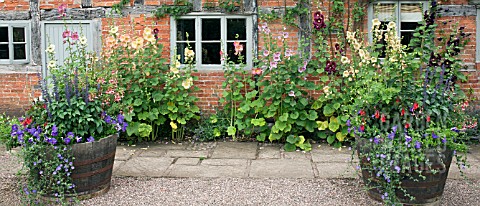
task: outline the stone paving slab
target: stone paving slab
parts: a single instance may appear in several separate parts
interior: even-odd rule
[[[280,159],[281,155],[280,146],[275,146],[271,145],[273,146],[263,146],[259,147],[258,152],[258,159]]]
[[[355,166],[349,163],[344,162],[346,163],[334,162],[336,163],[315,163],[318,172],[316,175],[317,178],[353,178],[357,177],[357,172],[356,174]]]
[[[283,152],[283,155],[282,155],[284,159],[290,159],[301,160],[310,161],[310,160],[312,157],[310,152],[298,151],[295,151],[291,152]]]
[[[205,150],[204,151],[186,150],[168,150],[166,154],[167,157],[193,157],[202,158],[206,158],[209,156],[209,152]]]
[[[114,174],[115,176],[120,167],[124,165],[126,161],[120,160],[115,160],[114,163],[112,171],[113,176]]]
[[[248,163],[248,160],[244,159],[206,159],[201,162],[201,165],[214,166],[231,166],[246,167]]]
[[[168,151],[159,147],[148,147],[146,148],[141,148],[139,156],[142,157],[164,157],[166,154],[167,152]]]
[[[125,162],[117,171],[117,175],[122,176],[137,176],[156,177],[160,177],[164,176],[166,169],[171,165],[175,158],[157,157],[135,157]]]
[[[115,156],[115,160],[120,160],[124,161],[129,159],[134,155],[138,148],[134,147],[124,146],[117,145]]]
[[[461,168],[463,169],[459,169],[457,165],[457,160],[456,162],[455,157],[451,164],[449,172],[448,178],[453,179],[461,179],[465,178],[461,176],[460,170],[461,170],[462,170],[465,176],[465,177],[475,179],[480,179],[480,162],[475,160],[467,160],[467,163],[470,164],[470,167],[466,168],[468,167],[463,168],[461,165]]]
[[[223,163],[216,165],[216,163],[212,162],[205,164],[204,160],[200,165],[196,166],[184,165],[172,165],[168,170],[165,176],[170,177],[209,177],[207,178],[227,177],[244,178],[248,176],[247,167],[247,160],[243,160],[243,163],[237,162],[234,164],[229,160],[231,165],[226,165]]]
[[[212,158],[221,159],[254,159],[256,158],[257,148],[257,143],[255,142],[218,142],[216,147],[213,153]]]
[[[175,162],[176,165],[198,165],[200,161],[200,158],[178,158]]]
[[[250,168],[249,177],[258,178],[270,178],[274,177],[287,178],[314,178],[314,174],[311,163],[310,161],[302,161],[291,159],[261,159],[257,160],[252,160]]]

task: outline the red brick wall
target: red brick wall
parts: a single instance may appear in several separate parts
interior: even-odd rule
[[[29,108],[33,99],[40,97],[40,92],[37,85],[38,85],[39,76],[34,73],[0,73],[0,80],[1,84],[0,89],[0,113],[4,112],[8,115],[12,115],[19,116],[23,114],[25,110]]]
[[[0,89],[0,112],[13,110],[10,108],[24,109],[28,106],[31,90],[23,89],[18,89],[19,82],[26,81],[31,84],[37,81],[26,80],[25,74],[0,74],[0,88],[4,88],[3,85],[7,85],[4,89]],[[130,15],[120,18],[113,18],[117,25],[122,25],[120,31],[133,29],[139,33],[147,26],[160,29],[159,39],[165,47],[163,53],[165,57],[169,58],[170,52],[170,18],[166,17],[161,19],[157,19],[149,15]],[[194,74],[200,79],[193,83],[201,89],[194,94],[199,98],[198,106],[205,111],[214,111],[214,107],[218,105],[218,100],[222,92],[221,85],[224,80],[222,71],[200,71]],[[443,17],[439,20],[443,20],[456,22],[465,27],[465,32],[470,35],[470,41],[465,48],[462,56],[465,62],[475,65],[476,71],[465,72],[469,77],[469,81],[463,84],[463,88],[468,89],[472,88],[476,96],[480,96],[480,87],[478,70],[480,69],[480,64],[475,64],[475,43],[476,21],[474,16],[466,17]],[[284,32],[289,32],[288,46],[291,48],[297,48],[298,40],[298,30],[291,27],[286,27],[280,22],[269,23],[269,27],[275,36],[280,36]],[[81,0],[40,0],[40,8],[48,10],[57,8],[61,4],[65,4],[70,8],[80,8]],[[5,0],[0,6],[0,10],[8,10],[29,11],[29,0]],[[260,8],[281,8],[285,6],[296,6],[297,0],[260,0],[256,2]],[[101,1],[93,1],[93,7],[110,7],[114,4],[120,2],[120,0],[103,0]],[[329,6],[328,3],[317,3],[313,0],[312,13],[318,10],[323,11],[325,16],[329,16],[326,12]],[[173,0],[145,0],[143,4],[151,6],[167,4],[173,4]],[[102,30],[105,37],[111,25],[111,19],[102,19]],[[450,0],[446,2],[442,1],[438,4],[446,4],[467,5],[469,0]],[[218,5],[218,0],[202,0],[202,5]],[[258,49],[260,53],[264,46],[261,33],[259,35]],[[134,0],[131,0],[129,5],[133,5]],[[364,33],[369,29],[365,27]]]

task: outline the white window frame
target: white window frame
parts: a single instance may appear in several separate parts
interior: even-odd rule
[[[180,19],[195,19],[195,35],[196,37],[195,42],[190,42],[195,44],[195,50],[196,52],[195,57],[196,65],[196,69],[200,71],[211,70],[221,70],[225,62],[221,60],[221,64],[202,64],[202,56],[197,51],[202,51],[201,47],[202,39],[202,31],[201,20],[204,19],[211,18],[220,19],[221,23],[221,50],[226,53],[227,49],[227,43],[232,43],[231,39],[227,41],[227,19],[246,19],[246,41],[247,45],[246,48],[242,48],[246,51],[246,65],[247,69],[251,69],[253,65],[253,54],[254,52],[253,47],[254,43],[253,38],[253,26],[254,24],[252,15],[227,15],[220,13],[196,13],[194,14],[188,14],[179,18]],[[177,33],[176,18],[172,18],[170,23],[171,27],[170,46],[171,57],[176,56]]]
[[[412,31],[410,30],[401,30],[400,26],[400,22],[399,19],[401,19],[400,8],[400,4],[422,3],[423,3],[423,12],[427,11],[429,7],[428,1],[419,1],[411,0],[409,1],[397,0],[395,1],[375,1],[369,4],[368,11],[368,34],[369,42],[373,42],[372,30],[371,32],[372,25],[372,21],[374,18],[374,5],[381,4],[395,4],[395,19],[397,31],[397,35],[399,36],[401,35],[401,31]],[[422,20],[423,18],[423,13],[422,14]]]
[[[9,52],[9,59],[0,59],[0,64],[26,64],[30,63],[31,55],[31,32],[30,21],[20,20],[17,20],[13,21],[0,21],[0,27],[8,27],[9,39],[8,38]],[[19,60],[15,60],[14,57],[13,36],[13,29],[14,27],[18,28],[19,27],[24,27],[25,31],[26,59]]]

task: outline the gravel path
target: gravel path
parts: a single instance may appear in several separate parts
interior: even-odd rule
[[[84,205],[110,205],[114,206],[121,205],[330,205],[381,205],[369,199],[363,191],[361,181],[354,179],[255,179],[221,178],[210,179],[204,178],[124,178],[114,177],[112,183],[112,187],[108,193],[102,196],[80,202]],[[449,206],[459,205],[477,205],[480,200],[480,181],[467,182],[458,180],[448,180],[442,203]],[[0,205],[10,206],[19,204],[14,175],[0,175]]]

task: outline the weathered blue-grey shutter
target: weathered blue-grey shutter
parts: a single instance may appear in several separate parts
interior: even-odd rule
[[[46,72],[46,64],[52,59],[48,59],[45,50],[50,44],[55,44],[55,57],[58,65],[63,65],[64,60],[69,56],[69,52],[67,49],[68,46],[66,42],[64,45],[64,40],[62,34],[67,29],[73,32],[78,32],[79,36],[85,36],[87,39],[87,47],[88,51],[94,51],[94,42],[98,42],[92,37],[94,37],[91,24],[89,22],[85,23],[71,23],[65,24],[62,22],[54,23],[45,23],[43,29],[43,46],[42,55],[44,72]]]

